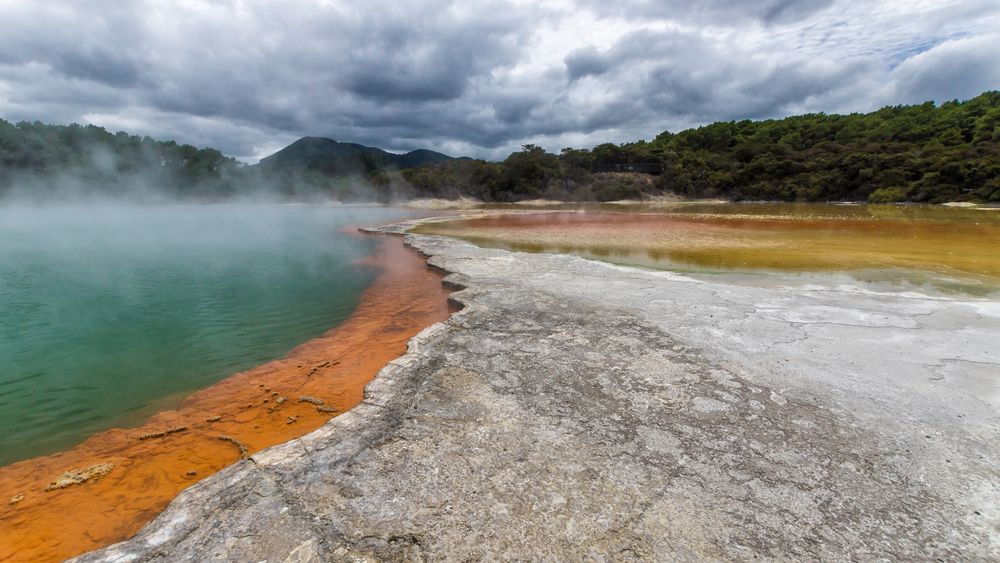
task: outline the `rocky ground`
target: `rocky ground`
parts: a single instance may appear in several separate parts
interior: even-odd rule
[[[995,559],[1000,557],[1000,347],[1000,302],[869,291],[852,285],[760,286],[619,267],[565,255],[517,254],[433,236],[408,236],[408,243],[431,257],[429,263],[453,273],[445,281],[466,288],[452,295],[465,309],[414,338],[407,355],[390,363],[369,386],[365,402],[310,435],[264,451],[185,491],[159,518],[131,540],[82,557],[83,561],[265,560],[295,562],[331,560],[674,560],[775,558],[788,559]]]

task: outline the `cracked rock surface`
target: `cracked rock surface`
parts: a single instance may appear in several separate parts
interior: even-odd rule
[[[464,309],[414,338],[406,355],[385,367],[367,389],[365,402],[305,437],[261,452],[188,489],[157,519],[131,540],[79,558],[83,561],[267,560],[282,561],[541,559],[545,560],[846,559],[995,559],[1000,556],[1000,408],[1000,303],[874,292],[848,287],[756,287],[613,266],[564,255],[522,254],[481,248],[443,237],[407,235],[408,243],[431,257],[430,264],[452,272],[445,281],[466,288],[452,295]]]

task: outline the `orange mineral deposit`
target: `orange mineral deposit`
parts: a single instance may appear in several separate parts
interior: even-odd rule
[[[361,401],[364,387],[387,362],[403,354],[408,340],[424,328],[448,317],[447,292],[440,284],[441,274],[428,269],[422,256],[404,246],[401,237],[383,236],[375,253],[366,261],[382,269],[351,316],[339,326],[291,351],[286,357],[237,374],[185,398],[175,409],[158,413],[139,427],[109,430],[96,435],[68,451],[0,467],[0,561],[58,561],[126,539],[161,512],[180,491],[254,452],[308,433]]]

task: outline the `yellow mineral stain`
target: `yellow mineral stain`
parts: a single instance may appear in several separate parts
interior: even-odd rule
[[[716,205],[679,206],[658,212],[647,206],[627,212],[607,212],[608,205],[574,212],[516,213],[430,223],[417,227],[414,232],[458,237],[480,245],[529,252],[568,252],[625,264],[695,270],[755,270],[791,272],[828,271],[858,272],[876,270],[921,271],[956,277],[997,288],[1000,283],[1000,213],[980,210],[934,208],[866,207],[730,204]]]

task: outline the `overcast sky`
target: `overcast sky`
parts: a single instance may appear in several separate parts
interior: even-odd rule
[[[0,0],[0,116],[10,121],[79,122],[215,148],[251,163],[304,135],[324,136],[402,151],[423,147],[454,154],[500,159],[527,142],[553,149],[641,139],[717,120],[774,117],[813,111],[837,112],[868,111],[885,105],[968,98],[1000,86],[1000,0],[866,1],[820,0],[656,0],[472,1],[330,0],[100,1]]]

